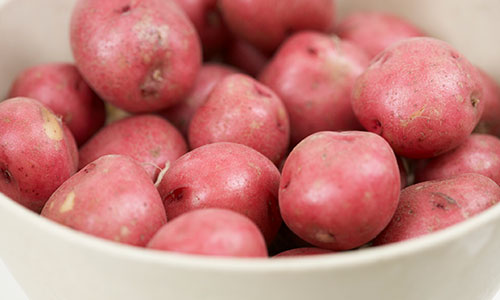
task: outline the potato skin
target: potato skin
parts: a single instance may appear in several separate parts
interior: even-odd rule
[[[318,255],[335,253],[332,251],[328,250],[319,248],[311,247],[305,247],[303,248],[298,248],[292,249],[279,253],[272,257],[277,258],[290,257],[303,256]]]
[[[483,89],[483,93],[484,111],[480,121],[475,130],[475,132],[489,134],[494,135],[500,138],[500,87],[496,81],[488,74],[484,71],[478,68]]]
[[[409,22],[394,15],[380,12],[356,12],[346,17],[338,26],[336,32],[341,38],[350,41],[362,49],[372,58],[394,43],[407,38],[422,36],[424,35],[421,30]]]
[[[401,193],[399,205],[390,223],[374,241],[374,245],[382,245],[419,237],[445,228],[465,220],[485,210],[498,202],[500,198],[500,187],[491,179],[479,174],[469,173],[446,179],[424,182],[407,187]]]
[[[267,257],[266,243],[258,227],[249,219],[241,214],[225,209],[220,209],[211,208],[207,209],[200,209],[188,212],[182,215],[163,226],[155,235],[147,245],[148,248],[160,250],[202,255],[234,257]]]
[[[61,117],[63,121],[71,131],[78,145],[82,145],[87,140],[104,125],[106,114],[104,104],[100,98],[94,93],[83,79],[74,65],[66,63],[55,63],[51,64],[38,65],[24,70],[16,79],[13,84],[9,93],[9,98],[20,97],[34,98],[50,109],[57,115]]]
[[[135,1],[123,0],[79,0],[74,9],[71,21],[71,45],[76,64],[82,75],[94,90],[105,100],[129,112],[150,112],[164,109],[178,102],[187,95],[193,85],[201,64],[201,53],[199,39],[193,26],[185,14],[174,1],[152,0]]]
[[[69,130],[53,112],[34,99],[19,97],[6,100],[0,103],[0,191],[18,203],[35,212],[39,213],[51,194],[67,179],[76,172],[78,163],[78,150],[74,139]]]
[[[118,154],[127,155],[135,159],[146,171],[151,178],[155,180],[161,169],[168,165],[187,152],[187,145],[184,139],[178,130],[167,121],[160,117],[155,115],[136,115],[115,122],[105,127],[101,130],[84,145],[80,149],[80,162],[79,167],[80,169],[100,157],[109,154]]]
[[[272,90],[246,75],[240,74],[228,75],[218,83],[204,103],[196,112],[191,121],[188,134],[189,143],[192,149],[215,142],[228,142],[239,143],[250,147],[260,152],[277,165],[285,155],[288,148],[290,129],[288,116],[285,107],[279,98]]]
[[[280,183],[279,200],[281,215],[288,227],[302,239],[318,247],[333,250],[347,250],[363,245],[378,235],[389,222],[397,206],[400,189],[400,180],[399,171],[395,155],[386,141],[376,134],[365,132],[350,131],[345,132],[320,132],[307,137],[292,150],[284,166]]]
[[[122,243],[138,246],[145,246],[158,229],[166,223],[166,215],[159,194],[148,175],[140,165],[129,157],[121,155],[106,155],[89,164],[61,185],[48,200],[42,211],[42,216],[79,231],[102,238]]]
[[[303,30],[311,30],[327,32],[334,30],[335,12],[335,1],[331,0],[279,0],[275,1],[261,0],[219,0],[218,4],[224,19],[228,27],[236,36],[249,42],[256,47],[265,52],[270,52],[277,48],[282,41],[292,32]]]
[[[484,103],[476,69],[460,54],[446,43],[435,39],[422,37],[408,39],[395,44],[382,52],[356,81],[352,96],[352,107],[361,124],[368,130],[381,135],[389,142],[396,153],[409,158],[430,158],[449,151],[463,143],[473,130],[482,115]]]
[[[183,133],[183,135],[187,136],[189,125],[192,118],[197,109],[204,103],[206,99],[217,83],[227,76],[238,72],[237,70],[229,66],[215,63],[207,63],[202,66],[199,72],[194,86],[188,96],[179,103],[170,108],[161,112],[161,115],[165,117]]]
[[[363,51],[351,43],[343,41],[334,36],[329,36],[318,32],[305,31],[292,36],[283,44],[270,62],[259,76],[259,80],[276,92],[285,105],[290,118],[291,134],[291,144],[295,145],[307,136],[320,131],[337,131],[362,129],[353,112],[351,106],[350,97],[355,79],[369,66],[369,59]]]
[[[164,175],[158,186],[159,191],[165,206],[168,219],[171,220],[188,211],[201,208],[218,208],[229,209],[244,214],[257,224],[268,243],[274,238],[281,224],[281,219],[278,206],[278,191],[280,176],[278,169],[266,157],[254,150],[243,145],[232,143],[214,143],[196,149],[184,155],[174,162]]]
[[[464,143],[457,148],[440,156],[428,160],[424,163],[419,165],[416,171],[416,181],[420,182],[454,177],[461,174],[468,173],[475,173],[483,175],[492,179],[498,184],[500,184],[500,139],[491,135],[481,134],[472,134]]]
[[[217,7],[217,0],[175,0],[176,3],[182,8],[193,24],[199,34],[203,48],[203,52],[204,56],[210,56],[223,49],[228,43],[231,36],[227,28],[222,19],[222,17]]]

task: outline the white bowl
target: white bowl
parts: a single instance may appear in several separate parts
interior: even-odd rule
[[[466,300],[491,299],[500,286],[500,205],[496,206],[476,217],[445,230],[417,239],[392,245],[323,256],[273,260],[259,259],[220,259],[151,251],[110,242],[85,235],[46,220],[27,210],[0,194],[0,255],[31,300],[99,300],[230,299],[284,299],[289,300],[302,299],[462,299]],[[340,14],[362,7],[388,10],[409,18],[433,35],[451,42],[474,62],[500,79],[500,42],[497,31],[500,26],[500,2],[496,0],[390,0],[378,1],[344,0],[339,3]],[[74,0],[13,0],[2,6],[0,1],[0,97],[5,94],[12,79],[21,69],[37,63],[53,61],[71,61],[67,30],[70,11]]]

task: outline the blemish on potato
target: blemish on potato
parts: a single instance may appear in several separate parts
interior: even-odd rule
[[[329,232],[322,231],[318,231],[315,235],[315,239],[323,243],[331,243],[336,241],[335,236]]]
[[[74,191],[71,191],[66,197],[66,198],[62,205],[60,206],[59,211],[60,213],[64,213],[72,210],[74,206],[74,204],[75,196],[76,196]]]
[[[12,176],[9,170],[5,169],[0,169],[2,174],[3,174],[4,179],[8,182],[6,183],[11,183],[12,181]]]
[[[260,122],[256,122],[255,120],[251,122],[250,127],[253,130],[258,129],[262,127],[262,123]]]
[[[142,19],[134,25],[132,29],[140,41],[147,42],[152,44],[156,44],[159,48],[163,48],[166,46],[169,29],[167,25],[158,26],[153,23],[153,18],[149,15],[145,15]]]
[[[11,121],[11,119],[7,117],[3,117],[5,118],[2,118],[2,121],[6,123],[10,123]]]
[[[120,235],[124,237],[128,235],[129,235],[130,231],[128,227],[126,226],[121,226],[120,231]]]
[[[54,114],[49,111],[44,107],[41,107],[41,114],[44,122],[43,124],[43,128],[45,133],[50,139],[54,140],[59,141],[63,139],[63,130],[59,120]]]

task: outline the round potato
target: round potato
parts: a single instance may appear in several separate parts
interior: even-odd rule
[[[352,106],[355,114],[365,128],[382,136],[390,143],[395,152],[399,155],[411,158],[428,158],[440,155],[455,148],[464,142],[471,133],[480,119],[484,108],[482,90],[475,67],[449,45],[442,41],[430,38],[418,37],[398,42],[382,52],[356,81],[352,96]]]
[[[174,162],[164,175],[158,187],[166,208],[167,216],[170,220],[182,214],[195,209],[204,208],[218,208],[229,209],[245,215],[255,222],[262,232],[267,242],[271,242],[276,235],[281,223],[277,199],[280,176],[279,171],[273,163],[257,151],[243,145],[232,143],[214,143],[196,149],[184,155]]]
[[[66,180],[76,172],[78,164],[78,150],[74,139],[70,131],[52,111],[37,101],[29,98],[18,97],[0,102],[0,191],[18,203],[35,212],[39,213],[46,202],[54,191]]]
[[[397,206],[400,189],[400,178],[398,166],[394,153],[387,142],[375,133],[348,131],[346,132],[320,132],[307,137],[292,150],[283,168],[279,194],[279,204],[282,217],[289,228],[301,238],[317,247],[333,250],[346,250],[358,247],[368,242],[381,232],[391,219]]]
[[[195,29],[183,11],[174,1],[154,0],[133,1],[127,0],[78,0],[74,9],[71,21],[71,45],[76,64],[82,75],[94,90],[105,100],[129,112],[150,112],[164,109],[180,101],[188,94],[194,83],[201,64],[201,52],[199,39]]]
[[[210,208],[212,209],[200,209],[188,212],[166,224],[158,231],[148,244],[147,247],[153,249],[193,254],[214,256],[245,257],[267,257],[267,250],[265,241],[259,229],[251,220],[244,216],[231,210]]]

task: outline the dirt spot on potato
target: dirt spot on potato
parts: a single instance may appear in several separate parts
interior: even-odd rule
[[[158,64],[154,66],[146,76],[143,82],[140,87],[140,92],[142,97],[147,98],[158,98],[160,94],[161,88],[162,90],[164,77],[163,76],[163,64]]]
[[[336,238],[335,237],[332,233],[323,231],[318,231],[315,235],[315,239],[323,243],[331,243],[335,242]]]
[[[41,107],[41,114],[44,122],[43,124],[43,128],[45,133],[50,139],[54,140],[59,141],[63,139],[63,130],[59,120],[54,114],[49,111],[44,107]]]
[[[311,56],[316,57],[318,56],[318,50],[315,48],[311,46],[310,46],[306,48],[307,53]]]
[[[378,120],[373,120],[371,123],[370,130],[375,133],[381,135],[382,135],[383,131],[383,128],[381,122],[377,119]]]
[[[61,213],[65,213],[72,210],[74,206],[74,204],[75,196],[76,196],[74,191],[71,191],[66,197],[66,198],[62,205],[60,206],[59,211]]]
[[[470,102],[473,108],[477,108],[479,105],[480,101],[479,94],[481,94],[477,91],[475,91],[471,93],[470,98]]]
[[[126,226],[121,226],[120,231],[120,235],[124,237],[128,236],[130,232],[129,228]]]
[[[130,12],[131,8],[132,7],[128,4],[126,5],[121,7],[115,10],[115,12],[122,15],[127,14]]]
[[[0,169],[1,174],[2,172],[3,177],[6,181],[7,183],[11,183],[13,179],[11,174],[9,170],[5,169]]]
[[[168,194],[164,199],[164,203],[169,203],[181,201],[184,197],[188,189],[187,187],[182,187],[175,189]]]

